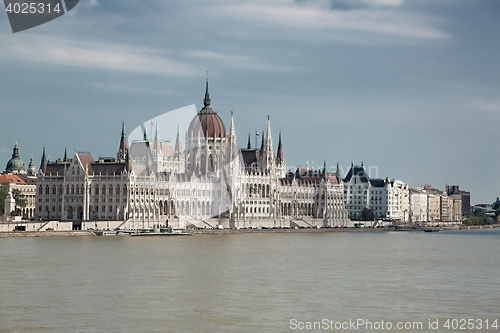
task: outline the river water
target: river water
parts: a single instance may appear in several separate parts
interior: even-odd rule
[[[447,319],[480,319],[484,327],[460,331],[488,332],[500,331],[500,327],[485,329],[485,320],[500,319],[500,229],[463,231],[444,231],[437,233],[411,232],[370,232],[202,235],[190,237],[131,237],[127,236],[6,238],[0,240],[0,332],[280,332],[303,331],[315,322],[323,323],[314,331],[324,331],[351,320],[364,319],[373,323],[423,322],[422,328],[390,330],[394,332],[457,332],[443,327]],[[348,331],[370,332],[375,330],[368,326],[352,327]],[[439,321],[439,330],[429,330],[429,321]],[[325,327],[325,319],[333,326]]]

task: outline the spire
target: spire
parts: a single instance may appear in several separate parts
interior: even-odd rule
[[[155,152],[159,152],[160,148],[160,142],[158,132],[158,124],[156,120],[155,125],[155,129],[154,144],[153,149],[157,151]]]
[[[209,92],[208,72],[207,70],[206,87],[206,91],[204,99],[204,106],[205,108],[209,108],[211,104],[211,102]]]
[[[234,117],[233,111],[231,111],[231,118],[229,136],[229,150],[230,148],[229,156],[231,162],[239,153],[239,149],[237,145],[237,141],[235,132]]]
[[[125,158],[125,168],[127,172],[130,172],[132,169],[130,158],[128,150],[127,150]]]
[[[325,159],[323,169],[323,173],[326,175],[327,172],[326,161]]]
[[[251,142],[251,135],[249,132],[248,138],[247,149],[250,149],[248,150],[252,149]]]
[[[47,159],[46,150],[45,146],[44,146],[42,155],[41,159],[40,170],[44,172],[45,172],[48,161]]]
[[[284,161],[284,155],[282,147],[282,140],[281,131],[279,134],[279,140],[277,154],[277,161],[278,163]]]
[[[176,140],[175,145],[175,153],[176,155],[182,153],[182,148],[180,138],[180,125],[178,125]]]
[[[341,179],[340,178],[340,172],[339,163],[337,162],[336,170],[336,174],[337,178]]]
[[[65,147],[64,155],[63,162],[67,162],[68,161],[67,152],[67,147]]]
[[[234,120],[233,111],[231,111],[231,115],[230,132],[230,139],[233,140],[233,139],[236,140],[236,136],[234,126]]]
[[[263,151],[265,146],[264,145],[265,137],[264,130],[262,130],[261,135],[262,133],[261,138],[261,149],[260,147],[261,155]]]
[[[125,131],[125,125],[123,121],[122,124],[122,129],[121,136],[118,153],[117,154],[117,158],[120,159],[125,159],[127,152],[127,147]]]
[[[267,128],[266,132],[265,143],[265,147],[266,153],[271,154],[272,154],[273,151],[272,142],[271,128],[269,114],[268,116]]]

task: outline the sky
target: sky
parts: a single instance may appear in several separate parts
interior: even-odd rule
[[[281,130],[286,161],[290,168],[305,166],[321,168],[324,160],[333,172],[337,161],[345,175],[352,162],[370,167],[370,176],[400,179],[414,187],[429,184],[444,190],[446,184],[459,184],[460,188],[471,192],[471,203],[492,203],[500,194],[499,155],[500,125],[500,2],[496,0],[173,0],[129,1],[125,0],[82,0],[73,10],[58,19],[32,29],[13,34],[6,13],[0,13],[0,170],[9,159],[16,140],[26,166],[32,155],[38,168],[44,145],[51,160],[63,157],[65,146],[71,154],[75,151],[90,151],[94,157],[116,155],[123,121],[128,131],[166,112],[195,104],[198,110],[202,107],[208,70],[212,105],[229,129],[230,115],[233,110],[238,144],[246,147],[249,133],[262,132],[270,116],[275,150]]]

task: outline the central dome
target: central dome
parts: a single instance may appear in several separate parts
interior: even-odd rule
[[[208,87],[208,80],[206,86],[206,91],[204,101],[204,106],[193,119],[190,124],[188,130],[188,136],[191,137],[216,138],[226,138],[226,131],[225,126],[221,118],[217,114],[211,107],[211,101],[209,96]]]

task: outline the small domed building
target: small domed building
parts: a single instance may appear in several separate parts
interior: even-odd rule
[[[16,142],[14,147],[13,150],[12,158],[8,161],[6,166],[5,173],[16,174],[24,174],[26,173],[26,169],[25,164],[22,160],[19,153],[19,148],[17,142]]]
[[[16,189],[20,191],[24,196],[26,200],[26,207],[19,207],[22,217],[29,219],[34,218],[35,212],[36,182],[36,172],[32,157],[30,160],[29,166],[27,171],[24,161],[21,158],[18,144],[16,142],[14,147],[12,156],[7,163],[4,173],[0,175],[0,187],[9,193]]]

